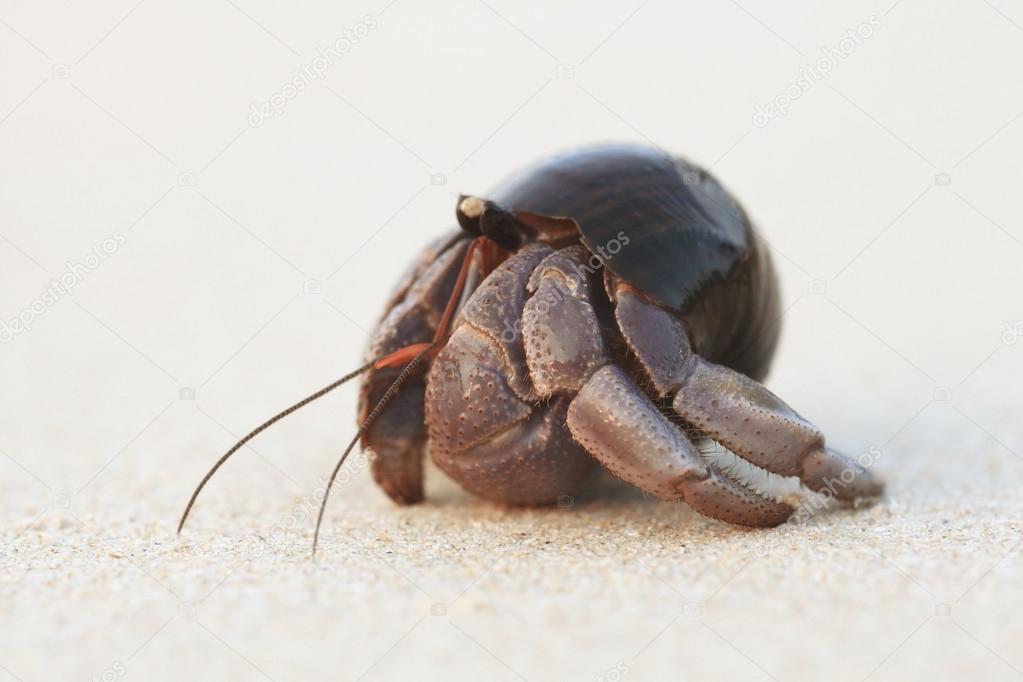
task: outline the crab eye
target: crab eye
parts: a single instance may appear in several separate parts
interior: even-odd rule
[[[523,244],[532,230],[508,211],[491,201],[487,201],[477,197],[463,195],[459,199],[456,209],[456,217],[462,229],[469,234],[476,236],[485,235],[506,251],[517,251]]]
[[[486,203],[478,197],[461,195],[456,208],[456,218],[461,228],[466,232],[477,237],[481,234],[480,220],[486,209]]]

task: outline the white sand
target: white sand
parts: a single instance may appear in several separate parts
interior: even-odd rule
[[[127,480],[109,481],[126,493],[112,510],[76,504],[11,524],[4,536],[3,641],[0,656],[7,671],[23,679],[70,679],[123,667],[135,679],[309,679],[328,676],[344,679],[591,679],[619,668],[627,679],[892,679],[1013,679],[1021,667],[1023,631],[1017,611],[1021,590],[1019,490],[941,492],[936,480],[922,490],[900,476],[893,479],[891,498],[871,509],[818,516],[811,524],[762,532],[737,530],[699,517],[682,507],[657,503],[606,480],[570,508],[530,511],[503,510],[471,500],[443,481],[432,480],[430,504],[398,510],[374,490],[364,474],[340,490],[317,563],[309,561],[310,519],[302,498],[234,485],[239,509],[232,511],[224,486],[213,485],[182,539],[173,537],[173,524],[182,496]]]

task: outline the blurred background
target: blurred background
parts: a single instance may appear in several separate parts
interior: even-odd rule
[[[128,0],[124,2],[0,2],[0,401],[0,676],[15,679],[395,679],[822,679],[1015,679],[1023,674],[1023,630],[1015,610],[1023,589],[1020,550],[1023,291],[1023,89],[1015,72],[1023,57],[1023,9],[1008,0],[781,3],[450,1],[307,2]],[[230,444],[264,418],[357,366],[388,290],[424,245],[451,226],[458,193],[483,194],[509,172],[555,151],[605,140],[656,144],[708,167],[737,195],[771,245],[786,301],[783,338],[768,384],[850,455],[876,450],[890,496],[870,510],[824,514],[807,524],[758,533],[730,528],[605,481],[562,509],[510,510],[475,501],[431,470],[424,506],[398,509],[373,486],[363,457],[351,459],[330,502],[319,560],[308,560],[318,488],[355,428],[353,386],[325,398],[251,443],[210,484],[180,540],[173,527],[194,483]]]

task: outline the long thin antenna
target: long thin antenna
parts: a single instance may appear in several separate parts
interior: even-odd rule
[[[339,471],[356,444],[391,400],[404,382],[429,353],[442,344],[454,315],[474,257],[486,241],[486,237],[476,237],[467,249],[452,292],[432,341],[412,344],[375,359],[272,417],[242,438],[215,463],[202,479],[193,492],[179,522],[177,530],[179,535],[199,495],[211,478],[230,457],[254,437],[280,420],[370,369],[399,366],[407,358],[412,357],[360,426],[356,435],[346,448],[331,475],[319,512],[314,536],[313,551],[314,556],[329,493]]]
[[[408,377],[431,351],[437,346],[437,341],[429,344],[406,364],[398,376],[380,399],[359,427],[358,431],[344,451],[333,470],[326,487],[317,518],[312,549],[312,557],[315,557],[321,525],[331,489],[340,470],[349,455],[359,440],[391,400]]]
[[[330,491],[338,473],[357,442],[396,394],[402,384],[430,352],[443,343],[463,292],[475,254],[486,244],[486,237],[477,237],[472,241],[467,249],[454,286],[434,335],[433,340],[429,343],[414,344],[396,352],[389,356],[390,362],[408,354],[419,351],[405,366],[359,427],[358,431],[344,451],[331,474],[319,511],[314,536],[312,551],[312,557],[315,558],[319,534]]]
[[[272,417],[260,425],[241,439],[222,456],[205,475],[194,491],[182,515],[176,532],[180,534],[183,527],[200,493],[211,478],[224,463],[237,451],[257,435],[278,421],[323,396],[373,367],[378,361],[374,360],[337,380]]]

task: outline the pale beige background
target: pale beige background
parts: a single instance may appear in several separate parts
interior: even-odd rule
[[[1023,286],[1023,86],[1023,8],[1009,0],[833,2],[514,2],[506,1],[289,3],[249,1],[3,2],[0,11],[0,320],[29,311],[47,284],[111,236],[124,239],[73,291],[31,314],[33,327],[0,344],[0,675],[16,679],[697,679],[860,680],[1017,679],[1023,672],[1021,531]],[[237,437],[264,417],[355,366],[386,291],[421,246],[450,225],[456,193],[483,192],[510,170],[555,149],[607,139],[651,141],[712,167],[743,201],[774,247],[787,305],[783,343],[769,384],[852,454],[878,447],[891,495],[871,510],[818,517],[809,527],[738,531],[610,485],[599,486],[569,509],[513,512],[475,501],[431,473],[427,504],[399,510],[374,488],[360,460],[330,505],[322,556],[311,563],[309,498],[353,431],[354,390],[341,390],[253,442],[209,487],[182,539],[172,533],[178,512],[203,470]],[[359,21],[374,27],[319,80],[258,127],[249,126],[250,111]],[[764,128],[753,125],[754,108],[786,90],[805,66],[873,16],[878,29]]]

